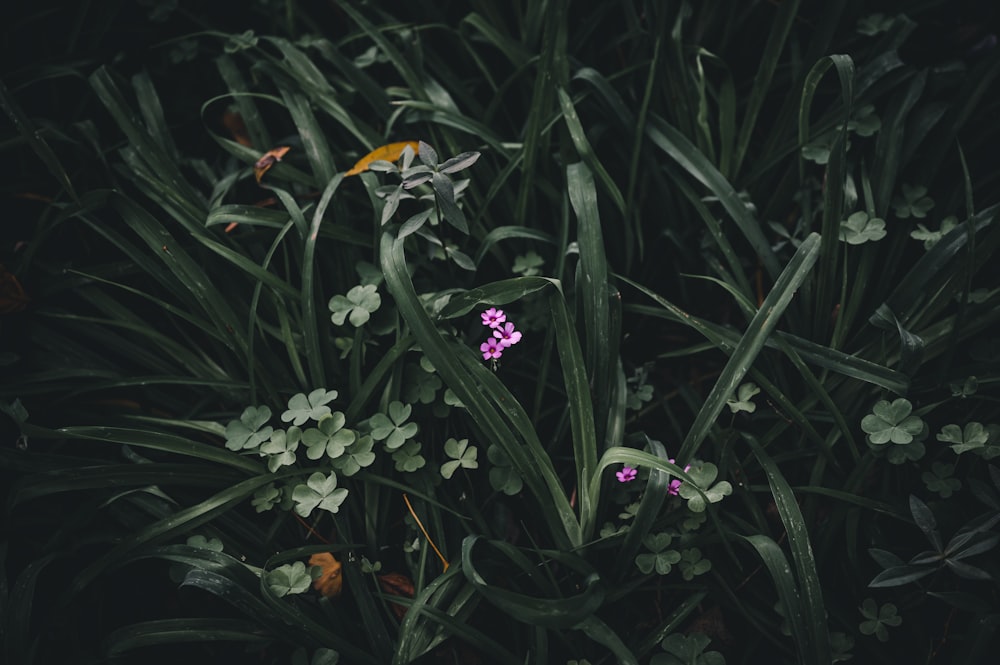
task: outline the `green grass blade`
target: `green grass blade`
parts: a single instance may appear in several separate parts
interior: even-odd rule
[[[580,592],[568,597],[547,598],[508,590],[490,583],[481,575],[477,562],[485,561],[475,555],[476,542],[484,539],[478,536],[468,536],[462,542],[462,570],[467,581],[490,603],[510,617],[525,623],[552,628],[571,628],[588,619],[603,603],[605,595],[604,583],[593,569],[582,559],[574,555],[564,554],[558,557],[558,561],[582,577],[578,586]],[[510,552],[500,542],[490,542],[494,547],[509,556]]]
[[[233,468],[242,472],[256,475],[265,473],[265,467],[253,459],[240,455],[221,447],[166,433],[119,427],[81,426],[65,427],[53,430],[26,423],[23,431],[30,436],[47,439],[81,439],[147,448],[207,461]]]
[[[749,97],[740,130],[733,159],[733,173],[739,172],[755,129],[758,116],[763,106],[766,95],[770,87],[781,56],[798,13],[800,0],[789,0],[779,5],[763,52],[760,57],[760,62]]]
[[[617,185],[599,160],[591,147],[584,128],[577,113],[573,102],[565,90],[558,88],[557,94],[562,110],[562,116],[565,121],[575,148],[579,156],[594,175],[621,214],[625,214],[625,201]],[[573,180],[569,174],[570,170],[581,170],[579,166],[575,164],[567,165],[568,180]],[[596,204],[596,196],[594,202]]]
[[[698,414],[678,452],[677,459],[685,463],[694,456],[728,399],[734,392],[775,328],[779,319],[798,288],[808,275],[817,258],[819,247],[819,236],[812,234],[803,241],[757,312],[730,358]]]
[[[594,395],[596,413],[601,414],[596,423],[597,431],[602,432],[606,429],[606,415],[609,409],[611,368],[617,359],[609,355],[614,345],[611,338],[610,309],[608,287],[608,268],[593,178],[584,164],[576,163],[568,166],[566,171],[568,195],[578,222],[577,232],[580,254],[577,288],[583,299],[583,328],[585,336],[586,359]],[[556,338],[562,348],[562,338]]]
[[[270,633],[254,623],[238,619],[202,617],[151,620],[133,624],[117,629],[107,637],[106,648],[109,655],[115,657],[136,649],[182,643],[227,641],[244,642],[250,647],[255,644],[262,645],[272,642],[274,638]]]
[[[408,323],[416,340],[446,384],[453,390],[483,431],[488,440],[501,446],[510,458],[527,486],[541,504],[541,515],[549,524],[552,535],[565,545],[580,544],[579,525],[556,473],[524,410],[497,377],[481,364],[471,350],[457,347],[443,338],[429,317],[415,291],[406,267],[402,242],[385,233],[382,238],[380,261],[387,288],[394,299],[401,315]]]
[[[793,491],[778,467],[751,436],[744,436],[767,476],[773,498],[786,532],[798,583],[801,603],[799,616],[803,619],[803,630],[797,641],[799,647],[802,664],[831,662],[831,654],[826,610],[823,599],[822,587],[813,555],[809,533]]]
[[[0,79],[0,106],[7,115],[17,131],[25,140],[56,180],[66,191],[74,201],[80,201],[70,178],[58,157],[29,119],[15,102],[11,96],[5,84]]]
[[[806,665],[813,662],[831,662],[829,661],[811,661],[812,654],[809,648],[810,635],[805,625],[806,618],[803,613],[802,599],[790,566],[782,550],[774,540],[765,535],[753,535],[743,537],[758,553],[765,565],[774,583],[778,598],[783,608],[782,614],[786,619],[798,652],[800,665]]]
[[[80,572],[71,585],[70,594],[76,594],[102,574],[119,565],[137,549],[143,546],[184,534],[201,525],[207,523],[230,510],[237,504],[244,501],[260,488],[281,478],[303,473],[298,469],[292,469],[276,474],[265,474],[247,479],[224,490],[203,501],[188,508],[181,509],[167,517],[137,530]]]
[[[761,225],[752,215],[733,187],[711,163],[687,138],[658,115],[650,114],[649,122],[646,130],[646,136],[692,176],[708,188],[734,220],[740,230],[762,262],[769,275],[774,279],[780,273],[780,266],[768,240],[761,229]]]

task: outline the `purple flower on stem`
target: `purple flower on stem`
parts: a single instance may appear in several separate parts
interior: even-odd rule
[[[493,336],[498,339],[502,347],[509,347],[519,342],[522,336],[522,332],[516,331],[513,323],[509,322],[495,327],[493,331]]]
[[[616,478],[620,483],[630,482],[637,477],[637,469],[625,465],[621,471],[616,472]]]
[[[503,349],[502,345],[495,338],[491,338],[481,344],[480,349],[483,354],[484,360],[497,359],[501,357]]]
[[[503,311],[492,307],[481,313],[482,324],[494,329],[506,321],[506,315]]]

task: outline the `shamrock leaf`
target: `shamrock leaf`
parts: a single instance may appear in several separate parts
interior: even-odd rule
[[[926,196],[928,189],[922,186],[912,186],[907,184],[903,184],[901,194],[895,196],[892,201],[897,217],[904,219],[909,217],[922,218],[926,217],[928,211],[933,208],[934,204],[932,199]]]
[[[649,534],[643,538],[643,544],[650,552],[637,555],[635,562],[640,571],[647,575],[655,570],[658,575],[667,575],[672,570],[672,566],[682,560],[679,552],[667,549],[673,537],[668,531],[654,534]]]
[[[288,410],[282,413],[281,418],[282,422],[290,422],[297,427],[309,420],[318,421],[331,413],[331,409],[325,405],[338,397],[337,390],[328,391],[320,388],[310,392],[308,396],[303,393],[296,394],[288,401]]]
[[[915,440],[909,444],[888,447],[886,457],[889,462],[896,465],[902,464],[908,461],[916,461],[922,458],[926,452],[924,444],[919,440]],[[921,431],[925,432],[926,428]]]
[[[865,137],[871,136],[881,128],[881,121],[874,113],[874,105],[868,104],[858,108],[847,125],[848,130],[860,136]]]
[[[292,426],[287,431],[279,430],[274,431],[269,441],[261,445],[258,450],[260,456],[268,456],[268,468],[271,473],[276,472],[280,467],[294,464],[296,460],[295,452],[302,437],[302,432],[298,427]]]
[[[524,276],[532,276],[539,275],[544,264],[544,260],[535,251],[530,251],[526,254],[516,256],[512,268],[512,272]]]
[[[692,466],[687,472],[694,483],[683,482],[677,489],[679,495],[686,500],[688,509],[696,513],[703,512],[706,508],[708,503],[716,503],[720,501],[726,496],[732,493],[732,485],[727,481],[722,481],[716,484],[712,485],[718,474],[718,468],[713,463],[703,463]]]
[[[922,479],[928,490],[936,493],[942,498],[946,499],[950,497],[954,491],[961,489],[962,483],[960,480],[952,477],[955,465],[939,462],[933,462],[931,471],[922,473]]]
[[[421,448],[421,443],[414,441],[408,441],[392,454],[396,470],[405,473],[413,472],[425,466],[426,462],[425,458],[420,454]]]
[[[757,407],[751,400],[753,396],[760,393],[759,387],[755,383],[749,382],[740,385],[735,396],[728,399],[727,404],[733,414],[743,411],[749,413],[753,413]]]
[[[376,457],[373,451],[374,441],[370,435],[359,436],[354,443],[346,449],[344,454],[334,460],[334,464],[345,476],[351,476],[359,472],[361,468],[367,467],[374,463]]]
[[[371,434],[374,439],[380,441],[384,440],[387,450],[395,450],[418,433],[418,424],[406,422],[413,408],[408,404],[404,404],[398,401],[393,401],[388,408],[388,415],[380,413],[376,414],[370,418]]]
[[[877,218],[870,218],[866,212],[859,211],[852,214],[840,224],[840,240],[852,245],[858,245],[870,241],[878,241],[886,236],[885,224],[884,220]]]
[[[318,507],[332,513],[337,513],[340,506],[346,498],[348,490],[341,488],[337,488],[337,476],[332,471],[327,477],[321,472],[317,472],[310,475],[306,483],[297,485],[292,491],[292,498],[295,503],[295,510],[301,517],[308,517],[312,510]]]
[[[240,34],[230,34],[227,39],[224,49],[227,54],[232,54],[255,47],[257,43],[258,39],[253,30],[247,30]]]
[[[493,466],[489,472],[489,480],[492,487],[496,490],[512,496],[520,492],[523,486],[523,481],[513,467],[510,459],[504,451],[496,444],[491,444],[487,449],[487,458]]]
[[[641,384],[639,385],[629,385],[626,397],[626,408],[630,410],[640,410],[645,402],[651,401],[653,394],[653,387],[648,384]]]
[[[291,594],[297,594],[305,592],[312,583],[312,577],[304,562],[298,561],[291,564],[286,564],[266,573],[263,580],[272,593],[279,597]]]
[[[266,486],[257,490],[254,494],[251,504],[255,509],[257,513],[268,511],[280,502],[281,498],[281,491],[275,487],[274,483],[271,483]]]
[[[859,631],[865,635],[875,635],[880,641],[884,642],[888,640],[887,627],[899,626],[902,622],[902,618],[897,615],[897,607],[891,603],[887,603],[879,607],[874,599],[866,598],[859,609],[866,620],[859,624]]]
[[[856,26],[856,31],[860,34],[867,36],[873,36],[880,33],[888,31],[894,21],[894,17],[888,17],[882,13],[875,13],[858,19]]]
[[[377,287],[372,284],[354,286],[346,295],[337,295],[332,297],[328,304],[333,323],[339,326],[344,324],[345,319],[349,319],[350,323],[355,327],[359,327],[365,324],[370,318],[371,314],[378,310],[381,304],[381,298],[377,291]]]
[[[337,411],[319,420],[318,427],[307,429],[302,435],[302,441],[307,447],[306,457],[312,460],[319,460],[325,455],[331,459],[336,459],[344,454],[346,447],[355,442],[356,434],[353,430],[344,427],[346,419],[343,413]]]
[[[832,146],[836,136],[834,132],[829,132],[816,138],[802,147],[801,152],[803,158],[820,165],[824,165],[828,163]]]
[[[450,479],[458,468],[462,468],[473,469],[478,468],[478,449],[474,446],[469,446],[468,439],[457,440],[451,437],[445,442],[444,449],[445,454],[453,460],[441,465],[440,473],[446,479]]]
[[[923,240],[924,250],[929,250],[935,245],[949,232],[959,223],[955,216],[947,216],[942,220],[938,231],[932,231],[922,224],[918,223],[916,229],[910,232],[910,237],[917,240]]]
[[[691,581],[695,576],[703,574],[711,569],[712,565],[710,560],[702,558],[702,554],[699,548],[689,548],[681,551],[679,565],[683,578],[687,581]]]
[[[220,539],[212,537],[210,538],[200,534],[190,536],[186,540],[186,545],[195,548],[218,552],[222,552],[224,548],[223,542]]]
[[[950,446],[957,455],[972,450],[976,450],[985,447],[990,437],[986,428],[980,422],[970,422],[965,425],[964,430],[955,424],[950,424],[943,427],[940,433],[936,436],[937,440],[954,444]]]
[[[974,376],[968,376],[965,380],[960,382],[956,381],[949,384],[953,397],[965,398],[974,395],[978,389],[978,379]]]
[[[226,437],[225,447],[230,450],[237,451],[243,449],[253,449],[271,437],[273,427],[263,425],[271,418],[271,410],[266,406],[256,407],[252,406],[245,409],[238,420],[233,420],[227,425],[225,433]]]
[[[434,401],[438,390],[443,386],[441,381],[433,372],[433,368],[429,372],[415,364],[411,363],[406,366],[404,374],[405,380],[403,391],[403,396],[407,403],[416,403],[429,404]]]
[[[899,398],[890,403],[885,400],[881,400],[874,406],[871,414],[865,416],[862,420],[861,427],[868,435],[868,440],[870,444],[877,446],[890,442],[894,444],[909,444],[921,433],[924,427],[924,423],[918,416],[910,415],[912,408],[911,403],[904,398]]]
[[[649,665],[725,665],[725,658],[720,652],[714,651],[704,652],[711,642],[711,638],[701,633],[692,633],[688,635],[675,632],[662,639],[661,646],[665,653],[654,655]]]

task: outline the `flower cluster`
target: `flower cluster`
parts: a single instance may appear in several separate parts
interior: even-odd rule
[[[619,483],[626,483],[635,480],[637,476],[637,469],[624,464],[622,469],[615,474]],[[676,497],[679,493],[679,489],[682,484],[681,480],[675,478],[669,482],[667,493]],[[691,465],[685,465],[684,472],[690,471]],[[675,463],[675,459],[667,459],[671,464]]]
[[[513,322],[507,322],[506,314],[501,310],[491,307],[481,314],[482,323],[491,329],[493,335],[479,346],[485,360],[495,360],[500,358],[504,350],[521,341],[522,333],[516,330]]]

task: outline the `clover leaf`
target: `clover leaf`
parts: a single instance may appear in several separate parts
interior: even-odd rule
[[[351,476],[359,472],[361,468],[367,467],[374,463],[376,456],[373,451],[374,441],[370,435],[359,436],[354,443],[346,449],[343,455],[334,460],[334,466],[338,468],[344,475]]]
[[[268,457],[268,468],[271,473],[276,472],[280,467],[294,464],[296,460],[295,452],[302,437],[302,432],[298,427],[292,426],[287,431],[281,430],[274,431],[270,439],[258,448],[259,455]]]
[[[719,651],[705,651],[711,642],[711,638],[701,633],[692,633],[688,635],[674,632],[661,641],[661,648],[666,652],[654,655],[650,661],[650,665],[725,665],[725,658]]]
[[[892,203],[897,217],[904,219],[911,217],[918,218],[922,218],[926,217],[928,211],[934,207],[934,203],[932,199],[926,196],[928,189],[922,186],[914,186],[907,184],[902,184],[902,192],[893,198]]]
[[[886,236],[885,221],[879,218],[871,217],[864,211],[856,211],[840,224],[840,240],[852,245],[858,245],[870,241],[878,241]]]
[[[929,491],[937,493],[941,498],[948,499],[954,492],[962,488],[962,483],[959,479],[951,477],[954,471],[955,465],[939,462],[933,462],[931,471],[922,473],[922,480]]]
[[[736,395],[726,400],[727,404],[733,414],[743,411],[749,413],[753,413],[756,409],[756,405],[751,400],[753,396],[760,393],[760,389],[755,383],[749,382],[739,385]]]
[[[859,624],[859,631],[865,635],[875,635],[882,642],[888,641],[887,627],[899,626],[902,622],[902,618],[898,616],[896,606],[890,602],[879,607],[874,599],[866,598],[859,609],[866,620]]]
[[[457,440],[453,438],[450,438],[445,442],[444,449],[445,454],[453,460],[446,462],[441,466],[440,473],[446,479],[450,479],[458,468],[462,468],[473,469],[478,468],[478,449],[474,446],[469,445],[468,439]]]
[[[868,104],[860,107],[855,111],[847,125],[848,130],[860,136],[865,137],[871,136],[881,128],[881,122],[877,115],[873,114],[875,110],[874,105]]]
[[[941,222],[939,230],[932,231],[922,224],[918,223],[916,229],[910,232],[910,237],[917,240],[923,240],[924,250],[929,250],[935,245],[949,232],[959,223],[955,216],[947,216]]]
[[[282,413],[281,418],[282,422],[291,422],[296,426],[300,426],[308,420],[318,421],[332,412],[326,404],[334,400],[339,395],[336,390],[327,391],[323,388],[318,388],[307,395],[303,393],[296,394],[288,401],[288,409]]]
[[[403,391],[403,396],[407,403],[416,403],[429,404],[434,401],[438,390],[442,387],[442,382],[433,372],[433,368],[429,372],[415,364],[411,363],[406,366],[406,370],[404,374],[405,380]]]
[[[343,413],[337,411],[319,420],[317,427],[305,430],[302,435],[302,441],[307,447],[306,457],[312,460],[319,460],[325,455],[331,459],[336,459],[344,454],[346,447],[354,443],[357,435],[355,431],[344,427],[346,419]]]
[[[273,482],[259,489],[255,492],[251,504],[255,509],[257,513],[268,511],[280,502],[281,498],[281,491],[277,489]]]
[[[408,473],[413,472],[425,466],[426,462],[425,458],[420,454],[421,445],[418,441],[408,441],[393,453],[392,456],[397,471]]]
[[[711,561],[702,558],[702,554],[699,548],[689,548],[681,551],[679,565],[683,578],[687,581],[691,581],[695,576],[703,574],[709,571],[712,566]]]
[[[225,549],[223,543],[219,538],[209,537],[200,534],[196,534],[186,538],[186,543],[189,547],[217,552],[221,552]]]
[[[328,305],[333,323],[342,326],[347,318],[354,327],[359,327],[365,324],[370,318],[372,313],[378,310],[381,304],[381,298],[374,284],[356,286],[350,289],[346,295],[336,295],[331,298]]]
[[[911,415],[912,407],[911,403],[904,398],[898,398],[891,403],[885,400],[878,401],[872,409],[872,413],[865,416],[862,420],[861,427],[868,435],[868,442],[875,446],[880,446],[890,442],[894,444],[909,444],[921,433],[925,425],[923,421],[916,415]]]
[[[304,593],[312,583],[312,577],[304,562],[297,561],[290,564],[286,564],[266,573],[264,579],[265,583],[273,594],[280,597],[292,594]]]
[[[650,574],[655,570],[658,575],[667,575],[672,570],[672,566],[682,560],[679,551],[667,549],[673,537],[668,531],[654,534],[649,534],[642,540],[643,544],[650,552],[637,555],[635,561],[637,567],[645,574]]]
[[[245,409],[238,420],[231,421],[227,426],[225,431],[226,439],[225,447],[230,450],[236,451],[244,449],[253,449],[271,437],[273,427],[263,425],[271,418],[271,410],[266,406],[250,406]]]
[[[523,482],[520,476],[513,467],[512,463],[508,455],[497,444],[491,444],[487,449],[487,457],[492,466],[489,472],[489,480],[492,487],[496,490],[512,496],[520,492],[523,486]]]
[[[644,383],[637,385],[629,384],[626,396],[626,408],[630,410],[640,410],[645,402],[651,401],[653,394],[653,386]]]
[[[879,12],[858,19],[856,26],[856,31],[861,34],[867,36],[872,36],[889,30],[894,20],[893,16],[887,16],[883,13]]]
[[[908,445],[889,446],[886,455],[887,460],[892,464],[899,465],[909,461],[916,461],[924,457],[926,451],[924,445],[921,440],[915,440]],[[922,430],[922,434],[926,434],[926,427]]]
[[[512,268],[512,272],[524,276],[535,276],[540,274],[541,268],[544,264],[543,258],[534,251],[529,251],[524,255],[520,255],[516,256]]]
[[[327,477],[321,472],[317,472],[310,475],[306,483],[297,485],[292,491],[292,498],[295,503],[295,510],[301,517],[308,517],[312,510],[318,507],[332,513],[338,513],[340,506],[346,498],[348,490],[341,488],[337,488],[337,476],[332,471]]]
[[[677,489],[680,496],[687,501],[687,506],[689,510],[696,513],[703,512],[706,508],[708,503],[716,503],[721,501],[723,497],[732,493],[732,485],[727,481],[722,481],[712,486],[718,474],[718,468],[713,463],[700,463],[691,467],[687,472],[693,483],[683,482]]]
[[[408,404],[404,404],[398,401],[393,401],[388,408],[388,415],[380,413],[376,414],[370,418],[369,423],[372,437],[378,441],[385,441],[385,445],[388,450],[395,450],[418,433],[418,424],[406,422],[413,408]]]
[[[938,441],[950,443],[953,451],[958,454],[973,450],[977,450],[985,447],[990,437],[986,428],[980,422],[970,422],[965,425],[964,430],[958,425],[954,424],[945,425],[936,437]]]

